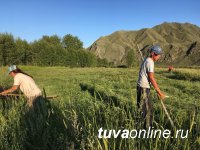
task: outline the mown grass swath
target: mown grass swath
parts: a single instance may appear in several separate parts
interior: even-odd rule
[[[176,130],[178,129],[189,130],[189,135],[187,139],[175,138],[159,139],[158,137],[154,139],[124,139],[120,137],[116,138],[98,139],[98,129],[102,127],[104,129],[113,129],[117,130],[141,128],[142,125],[138,123],[139,116],[136,109],[136,89],[135,89],[138,70],[130,69],[102,68],[76,68],[54,67],[37,67],[21,66],[21,68],[32,75],[39,86],[45,89],[47,95],[59,95],[59,97],[53,100],[46,100],[42,101],[36,113],[33,113],[25,107],[26,101],[22,96],[17,99],[1,97],[0,102],[0,149],[79,149],[142,149],[194,149],[198,149],[200,142],[200,108],[199,97],[200,85],[198,80],[194,81],[187,78],[181,80],[171,77],[177,74],[169,74],[163,69],[158,69],[157,79],[162,89],[171,97],[164,102],[176,127],[177,128],[173,129],[164,113],[155,93],[151,95],[154,106],[154,129],[164,129]],[[5,87],[12,84],[12,80],[6,76],[1,79],[1,84]],[[182,70],[176,70],[181,76],[186,73]],[[199,70],[191,70],[194,72]]]

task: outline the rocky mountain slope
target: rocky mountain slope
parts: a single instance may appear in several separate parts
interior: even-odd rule
[[[136,31],[119,31],[115,32],[110,35],[102,37],[95,41],[88,49],[90,51],[100,58],[106,58],[109,62],[113,62],[117,66],[122,65],[126,65],[127,54],[129,50],[133,49],[135,54],[135,61],[138,62],[140,61],[140,57],[139,48],[145,57],[148,55],[148,49],[154,44],[158,44],[163,48],[164,52],[161,59],[159,63],[167,65],[179,65],[186,66],[196,65],[194,66],[200,65],[200,29],[198,26],[188,23],[164,23],[151,28],[147,28]]]

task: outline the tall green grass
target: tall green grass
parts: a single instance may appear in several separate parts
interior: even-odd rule
[[[82,68],[46,67],[32,67],[22,66],[22,69],[31,74],[40,88],[45,88],[47,95],[59,95],[59,97],[53,100],[45,100],[41,102],[37,111],[33,112],[26,107],[26,100],[23,98],[15,99],[11,98],[7,99],[1,97],[0,102],[0,125],[0,149],[91,149],[98,150],[105,149],[118,149],[123,150],[134,149],[138,150],[143,149],[154,149],[158,150],[162,149],[166,150],[170,149],[198,149],[200,145],[200,112],[199,93],[200,89],[199,82],[193,82],[189,80],[181,80],[169,78],[169,75],[162,70],[158,70],[156,76],[160,87],[171,97],[164,102],[175,124],[176,128],[172,128],[169,121],[166,116],[156,95],[153,91],[151,97],[153,101],[154,109],[154,129],[169,129],[174,132],[178,129],[189,130],[189,135],[187,139],[175,138],[162,139],[157,138],[153,139],[128,139],[118,138],[102,139],[98,138],[98,128],[119,130],[127,129],[129,130],[142,128],[142,123],[138,122],[140,115],[136,108],[136,90],[137,70],[127,69],[91,68]],[[2,79],[2,85],[7,86],[12,85],[12,79],[5,76],[5,79]]]

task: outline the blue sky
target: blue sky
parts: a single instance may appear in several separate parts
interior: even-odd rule
[[[182,22],[180,23],[188,22],[200,26],[200,1],[198,0],[151,0],[5,0],[0,2],[0,34],[5,32],[12,33],[15,37],[19,37],[28,41],[31,42],[40,38],[44,35],[52,35],[56,34],[61,37],[67,34],[71,34],[79,37],[84,44],[84,47],[88,47],[96,40],[100,37],[108,35],[118,30],[138,30],[142,28],[149,28],[164,22]]]

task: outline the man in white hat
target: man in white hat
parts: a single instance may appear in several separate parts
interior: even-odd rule
[[[0,93],[2,95],[6,95],[15,91],[20,88],[20,89],[27,98],[28,102],[27,103],[29,107],[32,107],[33,105],[34,100],[38,97],[41,96],[41,91],[35,83],[35,82],[31,76],[25,73],[20,69],[15,66],[17,65],[13,65],[8,68],[9,72],[9,75],[14,78],[14,83],[12,87],[11,88]]]

